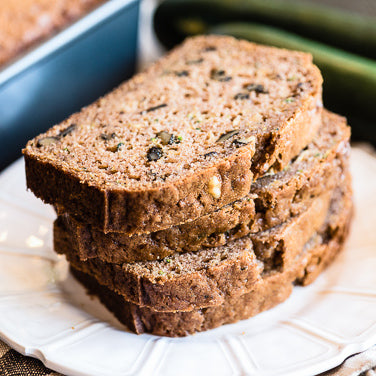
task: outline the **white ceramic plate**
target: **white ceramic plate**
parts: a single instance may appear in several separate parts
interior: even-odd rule
[[[129,332],[97,301],[86,296],[82,287],[68,274],[65,259],[53,255],[51,231],[54,211],[25,190],[23,161],[18,161],[0,176],[0,338],[22,353],[41,359],[46,366],[69,375],[217,375],[274,375],[313,375],[329,369],[341,363],[347,356],[366,349],[376,342],[376,160],[364,151],[355,148],[352,159],[356,208],[356,216],[348,246],[335,263],[310,287],[296,288],[291,297],[283,304],[254,318],[182,339],[174,339],[145,335],[138,336]]]

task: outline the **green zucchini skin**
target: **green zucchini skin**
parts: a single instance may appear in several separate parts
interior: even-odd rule
[[[167,0],[158,7],[155,14],[154,21],[156,33],[160,40],[169,48],[173,46],[189,35],[206,32],[206,28],[225,22],[256,22],[268,24],[285,29],[306,37],[372,58],[376,58],[376,17],[369,17],[326,6],[298,0]]]
[[[245,39],[258,43],[295,50],[305,51],[312,54],[314,62],[320,69],[324,78],[323,92],[324,98],[324,105],[329,109],[343,114],[349,118],[350,123],[354,122],[353,133],[356,139],[366,139],[376,144],[376,61],[361,57],[290,33],[271,27],[249,23],[245,24],[239,23],[219,25],[211,30],[212,33],[231,35],[238,38]]]

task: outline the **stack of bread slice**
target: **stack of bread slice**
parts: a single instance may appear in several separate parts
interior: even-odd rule
[[[158,62],[94,103],[29,142],[24,150],[28,187],[39,197],[56,208],[58,217],[54,224],[54,250],[66,256],[74,276],[105,304],[119,319],[135,332],[171,336],[183,336],[251,317],[286,300],[295,284],[305,285],[313,281],[342,248],[348,232],[352,212],[349,146],[350,131],[345,119],[323,109],[321,98],[322,77],[308,54],[261,46],[224,36],[202,36],[189,39]]]

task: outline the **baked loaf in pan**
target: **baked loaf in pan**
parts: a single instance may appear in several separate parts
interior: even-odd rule
[[[153,233],[129,236],[121,233],[104,233],[87,224],[79,222],[68,214],[59,216],[54,225],[54,239],[56,252],[65,247],[61,243],[68,241],[81,260],[96,257],[103,261],[114,263],[159,260],[178,252],[187,252],[200,250],[204,247],[216,247],[249,234],[267,230],[282,223],[306,210],[314,198],[324,192],[330,191],[344,179],[343,173],[348,167],[350,130],[344,118],[324,110],[323,124],[315,138],[307,147],[280,172],[274,173],[270,172],[265,176],[258,179],[252,184],[250,192],[247,196],[213,212],[186,223]]]
[[[322,107],[321,96],[322,77],[308,54],[261,46],[221,35],[191,38],[149,68],[104,97],[29,142],[24,150],[28,188],[38,197],[85,223],[91,224],[103,232],[120,232],[128,234],[154,232],[195,219],[233,202],[249,194],[252,181],[270,171],[280,171],[306,146],[312,141],[321,124]]]
[[[106,0],[62,0],[58,1],[44,0],[0,0],[0,67],[34,44],[45,39],[85,14],[96,6]]]
[[[350,200],[350,179],[347,179],[341,187],[316,198],[305,212],[283,224],[261,233],[252,234],[219,247],[193,252],[173,255],[160,261],[154,261],[118,264],[107,263],[95,258],[84,261],[79,260],[76,250],[67,242],[63,249],[56,249],[58,253],[65,254],[73,267],[95,277],[97,281],[123,296],[124,300],[159,311],[187,311],[222,304],[227,297],[239,296],[251,290],[255,282],[267,271],[288,269],[308,241],[322,228],[328,217],[332,215],[331,206],[336,206],[338,201],[345,203]]]
[[[330,219],[323,229],[312,237],[294,263],[286,270],[282,272],[272,271],[264,274],[254,285],[250,291],[242,295],[234,297],[226,297],[225,301],[220,305],[205,308],[201,308],[187,312],[157,312],[152,309],[136,305],[128,302],[120,295],[100,284],[95,278],[72,267],[71,270],[74,276],[88,289],[89,293],[97,295],[104,305],[123,323],[136,333],[149,333],[157,335],[176,337],[184,336],[248,318],[273,307],[287,299],[291,292],[294,284],[306,285],[314,281],[321,271],[331,263],[338,253],[342,249],[348,233],[351,220],[352,210],[351,200],[347,197],[344,201],[333,207]]]

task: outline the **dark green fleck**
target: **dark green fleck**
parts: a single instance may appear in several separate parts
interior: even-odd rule
[[[107,141],[108,140],[115,138],[117,135],[114,133],[108,134],[102,133],[100,136],[100,138]]]
[[[227,76],[225,71],[223,70],[212,69],[210,73],[210,78],[214,80],[216,80],[222,82],[230,81],[232,78],[231,76]]]
[[[189,72],[187,70],[183,70],[181,71],[176,71],[175,74],[176,76],[181,77],[187,77],[189,76]]]
[[[239,134],[239,130],[232,130],[230,131],[225,133],[220,136],[216,142],[218,143],[223,142],[238,134]]]
[[[236,146],[243,146],[249,144],[249,139],[242,138],[240,139],[235,139],[232,143]]]
[[[71,124],[71,125],[64,130],[63,130],[59,133],[58,137],[64,137],[70,133],[74,130],[76,129],[76,124]]]
[[[217,152],[213,151],[211,152],[207,152],[209,153],[204,154],[204,158],[208,158],[217,156],[218,154]]]
[[[145,115],[145,114],[162,108],[167,107],[167,104],[164,103],[159,105],[151,107],[150,107],[140,112],[141,115]]]
[[[263,85],[259,84],[247,84],[243,86],[247,91],[251,92],[252,91],[256,92],[258,94],[268,94],[269,92],[265,89]]]
[[[294,97],[298,97],[302,93],[304,89],[305,83],[301,82],[299,82],[296,86],[293,96]]]
[[[242,100],[249,99],[249,93],[237,93],[234,97],[235,100]]]
[[[232,77],[230,76],[226,76],[217,80],[221,82],[226,82],[232,80]]]

